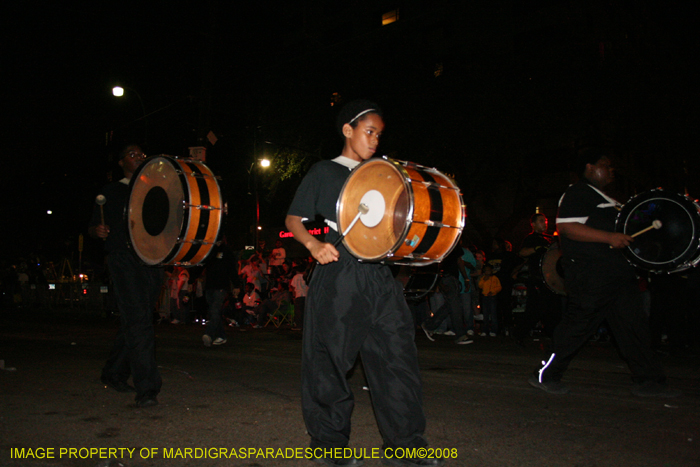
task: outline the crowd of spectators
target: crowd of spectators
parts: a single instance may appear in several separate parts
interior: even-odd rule
[[[464,327],[470,342],[476,337],[509,336],[522,346],[528,339],[542,341],[551,337],[551,330],[557,323],[566,298],[549,291],[538,268],[538,258],[546,249],[539,249],[535,258],[519,254],[527,248],[521,247],[514,252],[510,242],[498,237],[493,239],[489,253],[463,240],[456,248],[461,249],[465,273],[459,273],[459,301],[454,302],[464,315]],[[303,326],[303,311],[307,289],[306,276],[312,263],[310,257],[290,258],[279,240],[272,249],[266,250],[263,241],[254,249],[235,251],[237,272],[229,283],[223,306],[223,319],[226,326],[258,328],[264,327],[277,308],[284,307],[293,309],[292,328],[300,330]],[[91,268],[84,280],[64,265],[23,256],[12,262],[4,261],[0,268],[0,311],[7,312],[36,307],[50,307],[58,305],[53,295],[62,294],[64,301],[70,298],[78,300],[91,288],[109,284],[108,273],[100,268]],[[700,306],[700,272],[694,268],[681,273],[649,275],[640,270],[640,287],[644,289],[654,345],[658,348],[685,349],[695,344],[694,336],[700,329],[697,311]],[[205,298],[207,268],[204,264],[189,268],[166,266],[166,277],[157,312],[161,322],[176,324],[206,323],[208,306]],[[417,328],[445,303],[437,280],[433,289],[418,300],[408,297],[409,304],[413,310]],[[551,299],[544,314],[527,310],[526,301],[534,284]],[[448,315],[432,333],[454,336],[452,318]],[[409,269],[401,275],[424,274],[426,269],[441,275],[440,269],[402,267]],[[100,305],[108,315],[116,311],[107,297],[101,297]],[[61,291],[61,280],[68,274],[74,290],[70,292]],[[604,324],[593,340],[610,340],[610,335]]]

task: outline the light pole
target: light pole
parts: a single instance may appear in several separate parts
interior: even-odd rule
[[[113,96],[118,97],[123,97],[126,89],[133,93],[138,99],[142,109],[143,116],[136,120],[144,119],[144,128],[145,132],[144,139],[144,143],[147,144],[148,136],[148,131],[147,116],[144,103],[139,93],[134,89],[130,87],[126,86],[116,86],[112,88],[112,92]]]
[[[258,167],[256,167],[256,162],[258,162],[260,167],[264,169],[270,167],[271,163],[267,158],[262,158],[254,161],[248,173],[253,172],[256,207],[255,239],[255,243],[254,248],[257,249],[259,242],[259,234],[261,229],[260,222],[260,207],[257,175]]]

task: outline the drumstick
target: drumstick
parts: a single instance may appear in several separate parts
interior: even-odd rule
[[[95,203],[100,206],[101,225],[105,225],[104,216],[104,212],[103,207],[106,202],[106,198],[104,195],[100,194],[96,197]],[[104,237],[103,240],[107,240]]]
[[[657,230],[661,228],[662,226],[662,221],[658,220],[654,220],[651,225],[629,236],[634,237],[635,237],[640,235],[651,230]],[[609,248],[613,248],[612,244]]]
[[[662,226],[662,222],[659,220],[653,220],[652,225],[637,232],[631,235],[631,237],[635,237],[649,231],[653,229],[660,229]]]
[[[361,216],[369,212],[369,208],[365,203],[361,203],[358,207],[358,213],[349,225],[336,242],[334,242],[334,246],[338,246],[343,239],[349,232],[354,226]]]

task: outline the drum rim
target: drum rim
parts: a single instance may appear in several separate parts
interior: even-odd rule
[[[129,184],[129,192],[127,200],[127,205],[125,206],[124,217],[128,234],[128,240],[129,246],[141,262],[148,266],[154,266],[167,265],[169,260],[180,250],[181,245],[172,249],[158,260],[146,260],[140,252],[141,250],[134,240],[130,226],[131,210],[130,210],[134,188],[142,172],[148,167],[160,160],[167,162],[176,173],[181,169],[176,162],[177,158],[161,154],[150,157],[143,161],[133,174]],[[183,189],[183,195],[186,202],[189,195],[188,190]],[[183,226],[189,223],[189,216],[185,213],[187,218],[183,220]],[[182,236],[183,227],[181,226],[178,238]]]
[[[220,238],[227,210],[223,191],[218,179],[210,168],[204,162],[189,158],[183,158],[161,154],[147,158],[136,170],[129,184],[129,193],[127,199],[127,204],[124,209],[124,220],[126,224],[128,245],[140,262],[148,266],[163,266],[174,265],[188,267],[202,264],[213,250],[213,245]],[[152,260],[142,257],[141,250],[134,241],[132,231],[129,226],[130,222],[130,209],[134,187],[141,173],[158,160],[165,161],[178,177],[183,196],[182,206],[175,206],[182,209],[183,213],[182,223],[179,227],[175,243],[167,253],[156,260]],[[185,163],[192,163],[202,167],[202,172],[206,172],[206,177],[211,177],[216,190],[216,194],[221,205],[219,209],[209,210],[210,219],[207,225],[212,225],[212,221],[216,223],[216,232],[214,236],[215,241],[202,252],[201,259],[193,263],[173,260],[179,258],[184,246],[182,239],[190,233],[192,219],[187,207],[190,203],[192,198],[191,187],[187,179]],[[201,254],[198,249],[194,256]],[[211,218],[212,214],[216,218]]]
[[[700,229],[700,206],[693,200],[686,195],[666,191],[662,188],[656,188],[646,192],[638,194],[630,198],[621,209],[616,218],[615,231],[624,234],[629,220],[629,215],[643,203],[657,200],[674,203],[680,207],[690,221],[692,228],[692,236],[684,251],[671,260],[661,262],[648,260],[636,254],[633,249],[633,244],[623,249],[623,254],[630,263],[637,267],[654,272],[679,272],[694,266],[700,262],[700,240],[698,236]],[[694,218],[688,207],[693,205],[698,216]]]

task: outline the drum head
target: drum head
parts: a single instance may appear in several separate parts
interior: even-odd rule
[[[360,204],[364,203],[369,210],[367,214],[363,214],[344,239],[345,246],[355,257],[369,261],[379,261],[396,249],[408,227],[408,221],[412,218],[411,189],[404,176],[396,165],[382,159],[368,160],[357,167],[346,182],[341,192],[336,210],[339,230],[343,232],[358,214]]]
[[[169,158],[157,156],[144,161],[132,177],[127,216],[129,237],[132,247],[139,258],[147,265],[160,265],[167,258],[178,241],[185,214],[183,206],[186,196],[175,163]]]
[[[622,251],[627,259],[635,266],[654,272],[674,272],[684,270],[698,263],[700,222],[699,206],[686,196],[664,192],[661,188],[632,197],[617,216],[616,231],[632,235],[653,225],[654,221],[661,221],[661,226],[657,229],[651,229],[636,236],[633,243]]]

